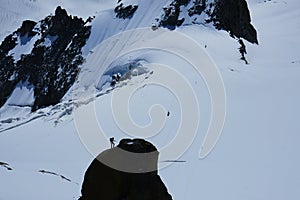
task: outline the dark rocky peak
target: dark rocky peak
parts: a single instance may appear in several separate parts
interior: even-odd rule
[[[81,192],[82,194],[79,200],[96,200],[100,199],[113,200],[171,200],[172,198],[158,174],[157,167],[158,152],[153,144],[142,139],[122,139],[118,145],[118,146],[104,151],[95,158],[88,168],[85,174]],[[129,165],[131,169],[135,169],[137,170],[144,166],[149,167],[153,170],[145,171],[126,172],[128,171],[122,169],[127,169]],[[113,168],[118,163],[118,169]]]
[[[152,29],[156,30],[158,26],[161,26],[173,30],[182,25],[197,24],[201,24],[203,25],[211,23],[218,30],[224,30],[228,32],[232,38],[236,38],[241,45],[239,49],[241,56],[241,60],[245,61],[246,65],[248,62],[246,59],[245,54],[247,54],[245,46],[242,39],[244,39],[253,44],[258,44],[257,33],[255,29],[251,23],[251,19],[250,14],[246,0],[177,0],[173,0],[169,5],[163,8],[163,13],[161,17],[156,19],[157,23],[152,24]]]
[[[258,44],[257,33],[255,29],[251,23],[251,19],[250,14],[246,0],[216,0],[214,5],[214,9],[209,12],[210,19],[207,20],[207,22],[213,22],[214,26],[218,29],[222,29],[229,32],[232,37],[243,38],[248,41],[252,43]]]
[[[70,15],[71,16],[68,15],[66,10],[61,8],[62,7],[58,6],[55,11],[55,15],[51,18],[50,22],[49,33],[47,34],[52,35],[54,35],[66,33],[68,32],[65,30],[71,31],[75,31],[79,28],[85,23],[82,19],[75,16],[74,17]]]
[[[79,71],[79,66],[83,63],[84,59],[81,54],[81,49],[86,43],[91,31],[91,27],[85,24],[91,20],[91,17],[86,21],[80,18],[68,15],[67,11],[58,6],[55,11],[55,15],[50,15],[38,22],[34,22],[29,20],[24,21],[19,29],[10,35],[6,37],[0,46],[0,90],[4,91],[0,97],[0,107],[4,104],[18,83],[28,81],[34,88],[34,94],[35,100],[32,106],[33,111],[37,109],[58,103],[73,84]],[[29,45],[29,41],[32,46],[27,48],[32,50],[23,54],[17,50],[16,46]]]
[[[55,11],[55,15],[56,17],[61,19],[68,18],[69,17],[66,10],[61,8],[61,6],[58,6]]]
[[[159,26],[165,27],[173,30],[177,27],[182,25],[186,19],[184,18],[180,18],[180,14],[183,12],[187,12],[189,17],[190,17],[194,24],[200,23],[201,24],[213,23],[216,29],[220,30],[224,30],[228,32],[231,36],[239,39],[242,38],[252,43],[258,44],[257,33],[255,29],[251,23],[251,19],[250,14],[246,0],[179,0],[173,0],[169,5],[163,8],[164,13],[159,21]],[[201,22],[194,22],[201,15],[205,15],[205,21]]]
[[[23,20],[22,26],[16,31],[19,32],[21,37],[26,35],[27,33],[28,35],[28,37],[32,37],[36,35],[39,32],[37,32],[33,30],[35,26],[37,23],[33,21],[29,20],[25,20],[24,22]]]

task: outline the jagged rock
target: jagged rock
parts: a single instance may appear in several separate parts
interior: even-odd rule
[[[4,39],[0,47],[0,88],[1,92],[0,101],[0,107],[4,104],[16,85],[21,81],[23,82],[28,81],[34,88],[34,92],[35,100],[32,106],[33,111],[37,109],[58,103],[73,84],[79,71],[79,66],[83,63],[84,59],[81,55],[81,49],[86,43],[91,31],[91,27],[86,25],[90,18],[85,22],[81,18],[69,16],[65,10],[58,6],[55,11],[55,15],[51,15],[42,20],[38,23],[28,20],[24,21],[21,27],[16,31]],[[26,45],[34,38],[36,40],[30,53],[25,55],[21,55],[20,58],[14,58],[14,55],[9,51],[14,52],[14,48],[18,45]]]
[[[232,37],[243,38],[249,42],[258,44],[257,33],[255,29],[251,23],[250,13],[247,4],[246,0],[193,0],[195,1],[187,0],[173,0],[167,7],[163,8],[164,12],[159,22],[159,26],[165,27],[171,30],[173,30],[177,27],[182,25],[186,19],[180,17],[180,13],[186,10],[188,17],[196,18],[201,15],[206,15],[206,20],[200,23],[210,23],[212,22],[216,29],[228,31]]]
[[[28,37],[32,37],[36,35],[37,33],[37,32],[33,30],[33,29],[36,24],[36,22],[30,20],[26,20],[24,21],[23,22],[21,28],[20,28],[16,31],[19,32],[21,37],[24,36],[25,36],[26,32],[28,35]]]
[[[258,44],[257,35],[255,28],[251,25],[251,21],[250,14],[247,4],[246,0],[217,0],[215,2],[215,6],[212,12],[209,14],[211,18],[206,22],[213,22],[215,27],[218,29],[222,29],[227,31],[233,36],[239,38],[243,38],[252,43]]]
[[[183,18],[179,19],[180,11],[180,6],[188,4],[190,0],[173,0],[175,1],[171,2],[169,6],[164,8],[164,14],[160,22],[160,26],[162,26],[170,29],[173,30],[178,26],[181,26],[185,19]]]
[[[188,14],[190,16],[197,15],[201,15],[202,13],[206,8],[206,0],[195,0],[193,3],[192,7],[190,9],[189,7]]]
[[[118,146],[107,150],[99,154],[89,166],[85,174],[81,192],[82,194],[80,200],[94,200],[98,199],[113,200],[171,200],[172,198],[168,192],[166,187],[160,178],[157,171],[158,150],[152,144],[142,139],[122,139],[118,145]],[[141,169],[146,171],[143,173],[135,173],[125,172],[128,170],[141,170]],[[106,165],[108,163],[112,165],[125,170],[118,170]]]
[[[134,14],[135,12],[138,8],[138,6],[136,5],[133,6],[133,5],[124,6],[123,3],[120,3],[114,10],[115,14],[116,12],[116,17],[124,19],[129,18],[131,18]]]
[[[17,83],[17,81],[11,78],[13,75],[15,71],[15,67],[14,60],[12,55],[8,55],[8,52],[12,49],[17,45],[17,38],[13,37],[13,35],[8,35],[10,36],[6,37],[0,46],[0,92],[1,90],[0,99],[0,106],[2,106],[6,101],[9,96]]]

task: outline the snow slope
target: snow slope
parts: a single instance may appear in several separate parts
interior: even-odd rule
[[[201,119],[198,132],[190,147],[179,159],[187,162],[173,164],[159,172],[173,199],[276,199],[298,199],[300,195],[298,188],[300,184],[299,131],[300,95],[298,91],[300,67],[299,47],[300,17],[300,9],[298,0],[274,1],[248,0],[253,23],[258,32],[260,46],[247,44],[247,58],[250,64],[246,65],[239,60],[238,43],[224,32],[218,32],[208,27],[196,26],[184,26],[178,30],[194,39],[211,57],[218,67],[224,82],[227,98],[227,109],[226,122],[220,140],[206,159],[199,160],[198,153],[208,126],[211,113],[210,98],[203,79],[195,75],[191,67],[173,54],[157,51],[146,51],[138,50],[122,58],[117,59],[116,64],[137,59],[143,59],[150,63],[168,64],[186,76],[195,91],[199,104]],[[73,106],[66,101],[56,107],[48,108],[31,115],[24,119],[25,124],[0,133],[0,162],[8,163],[12,170],[0,166],[0,199],[77,199],[80,195],[80,190],[85,170],[93,158],[80,139],[78,123],[70,114],[60,117],[67,108],[72,110]],[[162,150],[175,136],[180,120],[179,102],[171,92],[159,86],[144,85],[145,81],[138,77],[130,80],[128,84],[137,84],[143,86],[132,98],[129,108],[136,123],[146,126],[149,122],[148,108],[158,103],[164,106],[165,111],[170,111],[170,116],[166,118],[165,125],[159,135],[147,139]],[[56,1],[19,1],[3,1],[1,23],[1,37],[18,27],[24,18],[41,18],[54,10]],[[107,137],[114,136],[118,141],[126,136],[115,123],[111,106],[112,93],[98,96],[93,102],[86,101],[75,110],[79,113],[94,107],[97,118]],[[106,14],[110,15],[111,11],[100,12],[93,23],[98,25],[94,26],[91,38],[85,50],[87,58],[93,57],[91,51],[104,39],[118,32],[113,29],[104,31],[97,27],[104,24]],[[110,4],[103,4],[99,1],[90,1],[86,5],[92,10],[79,8],[81,3],[69,3],[72,1],[64,1],[68,12],[85,15],[91,11],[96,12]],[[134,20],[133,24],[114,21],[121,32],[129,28],[147,26],[150,21],[142,12],[136,14],[142,22]],[[15,118],[21,110],[13,108],[2,119]],[[69,181],[58,176],[39,172],[39,170],[46,170],[66,177]],[[19,123],[13,120],[1,123],[1,128],[7,124],[11,127]],[[109,142],[99,141],[99,149],[109,148]],[[152,3],[149,12],[155,11],[159,3]],[[40,11],[33,15],[31,10],[35,10],[39,5]],[[15,4],[9,2],[18,2],[20,6],[15,10]],[[156,68],[150,68],[156,74]],[[119,86],[120,91],[126,86]],[[17,94],[14,99],[22,97]],[[88,73],[88,67],[83,74]],[[149,75],[149,81],[154,76]],[[87,132],[96,130],[89,130],[87,125]]]

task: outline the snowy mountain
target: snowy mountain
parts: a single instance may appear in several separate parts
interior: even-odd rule
[[[59,6],[56,8],[55,13],[38,22],[29,20],[25,20],[20,28],[5,38],[0,47],[1,53],[0,61],[1,65],[0,80],[1,78],[0,88],[3,92],[0,98],[0,106],[4,105],[18,84],[26,82],[33,87],[34,95],[34,101],[29,103],[32,107],[32,111],[45,107],[59,103],[62,98],[73,85],[83,63],[85,58],[82,55],[82,47],[87,46],[83,51],[85,56],[87,51],[91,52],[94,47],[108,37],[120,32],[116,27],[120,27],[124,31],[129,29],[147,26],[145,22],[141,23],[140,20],[144,18],[148,19],[148,26],[153,21],[157,20],[157,24],[152,24],[153,30],[161,26],[173,30],[178,26],[184,25],[199,24],[205,25],[211,23],[218,29],[223,29],[229,32],[232,37],[243,38],[252,43],[258,43],[256,31],[250,23],[251,21],[249,11],[245,0],[238,3],[227,1],[222,2],[206,1],[175,0],[160,9],[154,8],[158,11],[163,10],[163,13],[159,19],[159,12],[155,13],[149,13],[146,17],[141,15],[145,15],[146,10],[154,6],[147,2],[142,2],[138,4],[131,2],[126,2],[120,1],[114,10],[107,11],[108,16],[98,16],[96,22],[89,25],[85,25],[93,20],[91,16],[85,21],[80,18],[69,16],[66,11]],[[89,43],[86,46],[86,41],[90,37],[91,31],[91,26],[102,31],[105,35],[101,38],[102,34],[94,31]],[[239,40],[243,47],[242,54],[246,50],[243,41]],[[130,24],[135,24],[130,28],[126,27]],[[96,42],[94,37],[97,37]]]
[[[298,121],[300,96],[296,88],[299,83],[300,60],[299,56],[300,8],[297,0],[280,1],[271,0],[227,1],[199,0],[171,0],[167,1],[123,0],[116,2],[100,0],[76,1],[44,1],[15,0],[2,2],[0,8],[1,38],[0,55],[1,97],[0,121],[0,199],[55,199],[79,199],[85,171],[95,156],[109,147],[108,138],[113,136],[118,140],[127,137],[140,137],[146,139],[156,146],[161,153],[159,164],[159,174],[173,199],[242,199],[297,199],[300,195],[297,187],[300,183],[298,151],[299,132],[300,128]],[[215,110],[224,112],[222,105],[226,105],[226,117],[221,137],[216,145],[210,143],[211,151],[206,149],[207,135],[215,118]],[[135,126],[130,127],[126,120],[125,129],[118,117],[124,117],[123,103],[127,106]],[[198,119],[196,134],[192,135],[187,131],[179,132],[185,119],[192,125]],[[222,95],[217,100],[214,91],[222,82],[226,93],[226,104]],[[180,147],[173,144],[179,139],[188,146],[179,156],[175,154]],[[192,94],[198,99],[196,107],[192,98],[186,103],[182,98]],[[203,65],[200,75],[192,66],[198,62]],[[135,90],[128,101],[122,91]],[[174,155],[164,156],[170,146]],[[149,131],[157,125],[159,134]],[[216,68],[205,68],[205,62],[211,66],[215,63]],[[185,162],[165,162],[164,158]],[[163,66],[169,66],[169,72],[165,72]],[[156,84],[159,79],[165,87]],[[191,86],[193,93],[185,92]],[[198,154],[206,150],[205,157]],[[156,108],[157,103],[164,108]],[[135,133],[127,130],[140,130]],[[186,87],[182,80],[187,81]]]
[[[79,71],[79,67],[83,62],[84,59],[81,54],[81,48],[85,45],[86,41],[90,34],[90,26],[84,26],[90,21],[90,17],[85,23],[82,19],[68,16],[67,12],[58,6],[53,16],[49,16],[37,23],[29,20],[23,22],[21,27],[16,31],[7,37],[5,39],[1,45],[1,89],[3,92],[0,101],[0,105],[4,104],[18,84],[22,86],[24,82],[33,87],[34,95],[34,101],[30,103],[33,111],[45,106],[57,104],[73,84]]]

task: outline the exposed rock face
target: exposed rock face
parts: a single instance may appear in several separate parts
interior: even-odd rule
[[[171,200],[172,198],[159,176],[157,170],[158,150],[150,143],[141,139],[122,139],[118,146],[105,151],[98,155],[88,168],[85,174],[84,181],[82,187],[82,196],[79,200],[97,200],[95,199],[116,200]],[[119,165],[119,167],[124,167],[125,171],[129,168],[137,170],[141,169],[145,170],[145,167],[153,168],[153,171],[141,173],[134,173],[126,172],[114,169],[102,163],[107,163],[108,159],[112,165]],[[103,160],[105,162],[100,162],[99,160]]]
[[[205,12],[206,6],[206,0],[195,0],[193,3],[192,7],[190,9],[189,7],[188,14],[190,16],[197,15],[201,15],[204,10]]]
[[[177,27],[175,26],[181,26],[184,21],[184,18],[179,19],[180,11],[180,6],[184,5],[186,6],[189,2],[189,0],[175,0],[172,2],[171,3],[169,7],[162,8],[164,9],[164,14],[160,22],[160,25],[164,27],[166,27],[172,30],[173,30]]]
[[[239,38],[243,38],[252,43],[258,44],[257,33],[255,29],[251,24],[251,20],[249,11],[246,0],[216,0],[214,10],[209,14],[211,18],[208,22],[212,21],[217,29],[222,29],[227,31],[233,36]]]
[[[164,13],[158,25],[174,30],[177,26],[181,26],[186,19],[184,18],[180,18],[180,12],[186,11],[191,20],[194,24],[197,18],[200,18],[200,15],[205,15],[206,20],[199,23],[210,23],[212,22],[216,29],[228,31],[232,37],[243,38],[249,42],[258,44],[257,33],[255,29],[251,23],[250,13],[247,4],[245,0],[184,0],[173,0],[168,6],[164,8]]]
[[[0,89],[1,93],[0,100],[0,107],[4,104],[15,87],[20,81],[24,82],[27,81],[34,86],[34,92],[35,100],[32,106],[32,110],[58,103],[73,84],[79,71],[79,66],[85,61],[81,55],[81,49],[85,44],[90,34],[91,26],[86,26],[86,22],[80,18],[69,16],[66,11],[58,6],[54,14],[47,17],[43,20],[37,23],[29,20],[23,22],[22,26],[16,31],[4,39],[0,47]],[[31,52],[25,52],[22,55],[17,48],[26,45],[31,48]],[[20,53],[20,57],[15,55]]]
[[[24,20],[26,21],[23,21],[21,28],[18,29],[18,33],[19,32],[21,37],[25,36],[25,34],[28,34],[28,37],[32,37],[36,35],[38,33],[34,31],[33,30],[34,27],[37,23],[36,22],[28,20]]]
[[[130,18],[134,15],[135,11],[139,8],[138,7],[137,5],[132,5],[124,6],[123,3],[120,3],[114,10],[115,14],[116,12],[116,17],[124,19],[129,18]]]

